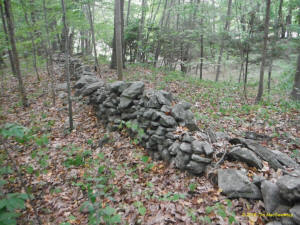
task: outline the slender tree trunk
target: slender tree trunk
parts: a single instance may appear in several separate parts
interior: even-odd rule
[[[73,120],[72,103],[71,97],[70,78],[70,72],[69,57],[70,59],[69,52],[69,46],[68,39],[69,39],[68,35],[66,35],[65,52],[66,59],[65,60],[65,69],[67,80],[68,101],[69,120],[69,126],[70,131],[73,130]],[[64,30],[68,31],[67,27],[66,16],[66,12],[64,0],[61,0],[62,10],[63,14],[62,21],[63,19]]]
[[[291,25],[292,21],[292,8],[290,5],[289,9],[288,14],[286,18],[286,24],[287,34],[287,38],[290,38],[291,36],[291,29],[288,27]]]
[[[28,103],[26,94],[20,69],[19,59],[17,49],[16,47],[15,36],[14,28],[12,11],[11,10],[11,4],[10,0],[4,0],[4,6],[7,24],[10,43],[10,45],[12,49],[12,57],[14,61],[15,70],[19,85],[19,91],[21,96],[22,102],[24,108],[28,107]],[[1,6],[2,5],[2,1],[0,1]]]
[[[45,27],[46,31],[46,35],[47,45],[45,49],[46,51],[46,55],[47,59],[49,56],[49,62],[47,60],[47,64],[49,63],[49,65],[47,67],[51,66],[50,67],[48,70],[48,74],[50,78],[51,82],[52,101],[53,105],[55,105],[56,104],[55,89],[54,70],[53,61],[51,47],[50,37],[49,33],[48,22],[47,13],[46,4],[45,0],[43,0],[43,10]]]
[[[277,24],[279,24],[276,26],[279,26],[279,29],[278,29],[277,28],[275,33],[277,37],[278,35],[278,30],[281,31],[282,32],[284,28],[283,22],[282,13],[283,0],[280,0],[279,4],[278,15],[278,20]]]
[[[161,38],[161,33],[164,31],[162,31],[164,27],[164,22],[166,10],[168,4],[168,0],[165,0],[165,3],[162,16],[160,22],[160,31],[158,31],[157,43],[158,41],[155,53],[155,57],[154,66],[156,67],[160,53],[161,49],[162,41],[160,40]]]
[[[220,74],[221,65],[223,52],[224,50],[225,38],[222,38],[221,42],[220,51],[218,58],[217,69],[216,77],[215,81],[217,82],[219,78]],[[228,6],[226,20],[224,30],[226,33],[229,29],[230,25],[231,9],[232,4],[232,0],[228,0]]]
[[[293,89],[291,93],[292,98],[296,100],[300,101],[300,53],[298,56],[297,68],[295,76],[294,84]]]
[[[139,61],[143,61],[144,59],[144,27],[146,10],[147,0],[142,0],[142,4],[141,8],[142,8],[141,20],[139,25],[138,36],[138,59]]]
[[[16,73],[16,71],[13,58],[12,52],[11,50],[8,36],[9,36],[6,25],[6,20],[4,14],[4,12],[1,1],[0,4],[1,2],[0,6],[1,14],[3,29],[5,36],[5,40],[7,47],[7,49],[9,57],[11,68],[12,72],[15,77],[17,76]]]
[[[123,65],[124,70],[125,68],[125,47],[126,49],[124,38],[124,12],[123,14],[124,8],[124,0],[121,0],[121,26],[122,36],[121,34],[122,40],[122,47],[123,51],[122,55],[123,59],[122,58]],[[117,69],[116,49],[116,17],[114,17],[114,27],[113,44],[112,42],[113,46],[111,60],[110,68],[113,69]]]
[[[268,94],[270,94],[271,84],[271,78],[273,66],[273,57],[271,56],[269,64],[268,75]]]
[[[38,81],[40,81],[40,78],[37,66],[37,61],[36,46],[35,44],[33,32],[29,31],[29,35],[31,40],[31,43],[33,51],[33,63],[37,78]],[[27,25],[29,30],[30,30],[31,25],[32,26],[29,21],[26,9],[26,7],[23,0],[20,0],[24,13],[24,15],[25,21]]]
[[[260,71],[260,78],[258,92],[256,99],[256,103],[257,103],[262,100],[261,99],[263,94],[264,82],[264,70],[267,53],[267,48],[268,36],[269,28],[270,10],[270,6],[271,0],[266,0],[266,14],[265,18],[264,35],[264,40],[262,54],[262,59]]]
[[[129,23],[130,9],[131,4],[131,0],[128,0],[127,11],[126,25],[127,27]]]
[[[97,48],[96,44],[94,32],[94,25],[93,21],[94,23],[92,16],[91,9],[89,1],[87,3],[88,15],[90,26],[92,37],[93,46],[94,52],[94,61],[95,71],[99,72],[100,74],[100,68],[97,58],[97,51],[96,46]]]
[[[116,53],[117,63],[118,79],[121,80],[123,79],[123,75],[122,68],[123,70],[122,53],[122,32],[121,9],[121,0],[115,0],[115,18],[116,24],[115,22],[116,28]]]

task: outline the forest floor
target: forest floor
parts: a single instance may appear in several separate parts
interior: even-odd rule
[[[73,104],[75,128],[70,134],[67,130],[68,118],[66,99],[57,98],[55,107],[51,102],[51,95],[47,75],[42,73],[42,80],[39,84],[33,75],[28,75],[24,81],[29,96],[30,107],[24,110],[20,103],[17,88],[17,81],[13,78],[7,79],[0,101],[0,125],[6,123],[17,123],[31,129],[35,136],[45,141],[41,144],[31,143],[21,145],[15,149],[16,142],[9,141],[10,153],[22,172],[23,177],[35,198],[33,207],[27,201],[25,210],[19,211],[22,215],[17,224],[36,224],[33,208],[36,208],[43,224],[58,224],[62,225],[77,224],[97,224],[97,220],[107,224],[119,221],[123,224],[204,224],[205,222],[213,224],[228,224],[234,220],[238,224],[264,224],[271,218],[255,216],[245,216],[249,213],[264,213],[263,201],[241,199],[228,199],[204,177],[196,177],[160,162],[153,162],[144,149],[132,142],[125,132],[108,132],[97,120],[91,107],[75,97]],[[125,79],[130,80],[143,80],[148,88],[164,89],[173,93],[178,100],[183,99],[191,102],[200,128],[226,132],[230,137],[241,136],[247,131],[267,135],[272,138],[263,144],[272,149],[278,149],[299,160],[300,154],[300,106],[279,93],[272,93],[272,97],[258,105],[253,104],[256,88],[250,86],[246,100],[243,96],[241,85],[228,83],[216,83],[209,81],[201,81],[188,77],[184,78],[176,72],[167,72],[153,68],[130,65],[125,72]],[[251,177],[255,172],[269,178],[279,176],[282,171],[274,171],[266,165],[261,172],[240,163],[226,161],[220,168],[247,168]],[[24,188],[19,182],[15,173],[1,174],[9,182],[3,186],[3,192],[24,192]],[[117,79],[115,72],[103,67],[101,76],[109,82]],[[0,150],[0,161],[3,168],[11,166],[11,162],[7,159],[2,146]],[[220,143],[213,147],[220,152],[226,147]],[[103,146],[99,145],[99,140],[108,140]]]

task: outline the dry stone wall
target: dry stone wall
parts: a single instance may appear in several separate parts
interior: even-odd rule
[[[71,58],[70,70],[72,75],[72,79],[76,81],[76,95],[87,97],[89,102],[94,108],[98,119],[102,121],[111,131],[126,127],[131,137],[135,138],[149,153],[155,160],[163,160],[173,164],[178,168],[200,176],[211,165],[214,150],[211,144],[204,140],[207,138],[206,134],[199,132],[191,109],[191,104],[187,102],[175,102],[171,93],[160,90],[145,90],[145,85],[142,81],[130,82],[118,81],[108,84],[104,80],[97,78],[88,66],[83,65],[79,59]],[[250,180],[245,169],[218,169],[217,174],[218,187],[230,198],[237,198],[260,199],[264,201],[266,212],[278,220],[268,224],[300,224],[300,173],[299,164],[285,154],[278,151],[273,151],[264,147],[257,142],[246,138],[228,139],[233,148],[229,150],[226,159],[241,161],[259,169],[263,169],[263,160],[276,170],[281,168],[285,174],[277,179],[271,181],[256,175]],[[64,63],[64,55],[59,55],[54,59],[59,63]],[[287,172],[284,168],[295,168],[291,172]],[[293,216],[281,216],[287,214]]]
[[[194,116],[190,109],[192,104],[185,102],[180,102],[175,104],[172,94],[168,92],[160,90],[145,90],[145,85],[142,81],[130,82],[118,81],[108,84],[102,80],[93,75],[86,67],[81,65],[76,61],[71,61],[73,69],[74,79],[78,79],[74,87],[77,89],[76,95],[87,96],[90,104],[94,107],[97,118],[103,122],[110,130],[117,130],[121,127],[126,127],[132,137],[139,141],[139,144],[143,146],[155,160],[163,160],[170,163],[174,163],[176,167],[182,170],[186,170],[194,174],[199,175],[203,173],[207,165],[211,163],[213,148],[208,142],[199,140],[194,137],[192,133],[198,130]],[[178,133],[178,128],[182,129]]]

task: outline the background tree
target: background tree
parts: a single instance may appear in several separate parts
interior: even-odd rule
[[[10,45],[12,49],[12,58],[14,62],[13,65],[15,70],[19,85],[19,91],[20,93],[23,106],[25,109],[28,105],[28,102],[22,77],[20,67],[18,52],[16,46],[15,36],[13,20],[13,15],[11,9],[11,4],[10,0],[4,0],[4,6],[6,19],[8,31],[9,41],[10,39]],[[2,0],[0,3],[2,6]],[[3,21],[4,25],[5,21]]]
[[[116,35],[116,53],[117,63],[118,79],[121,80],[123,79],[123,71],[122,73],[123,66],[122,57],[123,59],[122,42],[122,31],[121,8],[121,0],[115,0],[115,15]]]
[[[262,57],[261,61],[260,74],[259,84],[258,93],[256,98],[256,102],[262,101],[261,100],[263,94],[264,84],[264,72],[267,53],[267,46],[268,38],[269,26],[270,12],[270,8],[271,0],[266,0],[266,10],[264,28],[264,40],[262,52]]]

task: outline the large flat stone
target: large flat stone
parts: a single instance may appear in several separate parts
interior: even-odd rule
[[[218,172],[218,185],[222,192],[230,198],[240,198],[238,197],[253,199],[262,199],[262,196],[260,191],[258,187],[252,183],[250,181],[246,175],[246,172],[244,171],[233,169],[219,169]]]

